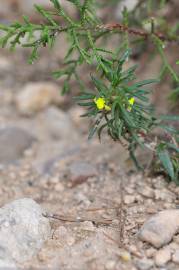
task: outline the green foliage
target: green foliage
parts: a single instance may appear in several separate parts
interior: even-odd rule
[[[169,63],[165,55],[165,41],[170,40],[177,41],[177,27],[171,31],[166,31],[166,37],[156,32],[156,29],[164,28],[165,22],[159,21],[156,28],[156,20],[153,18],[146,19],[152,8],[163,7],[166,1],[147,1],[149,3],[144,14],[146,18],[140,18],[137,14],[138,9],[143,9],[143,1],[139,1],[140,5],[130,13],[125,8],[123,12],[123,17],[122,24],[110,24],[104,25],[96,15],[95,11],[97,6],[97,2],[93,0],[67,0],[77,8],[79,16],[76,20],[67,13],[58,0],[51,0],[54,10],[47,10],[36,4],[35,9],[43,19],[43,23],[39,24],[31,23],[28,17],[24,15],[22,23],[16,22],[8,26],[0,25],[0,30],[4,33],[0,40],[1,47],[9,46],[13,51],[17,45],[31,48],[31,54],[29,58],[29,63],[33,63],[38,57],[38,52],[41,47],[47,47],[52,48],[57,36],[65,34],[67,38],[69,46],[68,50],[64,58],[64,68],[53,72],[53,76],[57,79],[64,77],[63,93],[68,92],[71,78],[75,78],[78,83],[81,90],[81,94],[75,98],[80,106],[84,106],[88,111],[82,116],[92,118],[93,124],[89,133],[89,138],[92,138],[96,132],[100,139],[105,130],[113,140],[126,145],[130,155],[137,167],[141,170],[141,165],[139,164],[135,155],[135,151],[137,147],[149,148],[157,158],[161,168],[165,171],[169,178],[177,183],[179,182],[179,132],[165,121],[179,121],[179,116],[164,116],[156,117],[154,110],[149,101],[150,90],[145,87],[159,81],[155,79],[139,81],[135,74],[137,66],[133,66],[126,69],[125,66],[131,55],[131,46],[140,46],[141,43],[152,42],[163,61],[163,65],[159,76],[155,75],[162,80],[164,74],[169,73],[176,84],[178,85],[179,77],[177,73]],[[86,91],[86,86],[78,72],[78,66],[87,64],[90,65],[92,71],[91,78],[94,90]],[[112,50],[107,50],[104,45],[104,38],[110,40],[111,35],[119,35],[119,46]],[[131,22],[136,26],[142,26],[144,20],[150,25],[150,31],[141,31],[130,27]],[[153,136],[155,128],[160,128],[165,136],[158,138],[154,140]],[[178,93],[178,86],[175,92]],[[60,18],[60,24],[57,19]],[[117,1],[112,2],[114,5]]]

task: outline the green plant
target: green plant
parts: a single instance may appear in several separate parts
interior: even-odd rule
[[[159,163],[159,167],[163,169],[171,180],[179,184],[179,131],[165,123],[166,120],[179,121],[179,116],[156,116],[154,110],[149,101],[148,95],[152,92],[144,87],[147,85],[158,82],[168,71],[175,83],[179,83],[179,76],[168,62],[165,55],[164,48],[165,42],[176,42],[178,39],[176,29],[170,32],[166,30],[164,35],[157,31],[159,26],[164,27],[163,22],[156,27],[156,23],[153,18],[149,18],[147,22],[150,27],[150,31],[140,30],[130,26],[131,22],[136,26],[143,27],[135,17],[136,9],[130,13],[125,8],[123,12],[123,18],[122,23],[116,23],[106,24],[102,23],[96,15],[95,11],[97,4],[94,0],[69,0],[79,12],[79,19],[73,19],[65,10],[61,5],[58,0],[51,0],[54,10],[45,10],[42,6],[35,5],[36,10],[43,18],[44,22],[40,24],[31,23],[28,17],[24,16],[24,23],[16,22],[8,26],[0,25],[0,30],[4,33],[0,40],[1,46],[4,47],[9,45],[12,50],[18,45],[31,48],[32,51],[28,62],[33,63],[38,57],[38,49],[45,46],[53,47],[57,35],[66,34],[69,44],[69,48],[64,59],[65,68],[56,71],[52,74],[56,78],[65,77],[63,89],[63,94],[69,91],[70,80],[73,76],[79,84],[81,91],[80,95],[75,98],[78,104],[87,108],[87,113],[82,117],[89,117],[93,119],[93,124],[89,133],[89,138],[92,138],[95,133],[101,138],[102,132],[106,130],[110,137],[114,140],[126,145],[130,155],[138,169],[142,169],[135,155],[135,151],[138,146],[143,148],[148,147],[153,153],[154,157],[158,157]],[[155,79],[140,81],[136,81],[135,71],[138,66],[133,66],[127,69],[124,66],[129,59],[132,52],[131,47],[135,46],[139,46],[148,42],[152,43],[163,60],[163,65],[159,76]],[[82,81],[78,70],[78,66],[86,64],[90,65],[92,72],[91,79],[95,90],[86,90],[85,82]],[[113,34],[118,36],[120,45],[112,49],[106,49],[104,39],[109,40]],[[163,135],[153,140],[154,132],[155,128],[160,128]],[[63,18],[63,23],[59,24],[58,17]],[[147,9],[150,14],[151,5],[147,5]],[[143,1],[140,1],[139,9],[143,4]],[[164,1],[159,1],[161,5],[165,5]]]

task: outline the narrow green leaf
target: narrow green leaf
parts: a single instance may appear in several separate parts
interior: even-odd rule
[[[172,149],[178,153],[179,153],[179,146],[178,148],[175,144],[169,143],[167,141],[166,145],[167,143],[168,148]]]
[[[80,106],[93,106],[94,104],[94,102],[78,102],[77,104]]]
[[[78,100],[85,100],[94,99],[95,97],[95,95],[91,93],[83,93],[85,94],[75,97],[73,97],[73,99]]]
[[[175,178],[174,170],[173,165],[171,161],[170,156],[168,152],[163,145],[159,145],[158,150],[157,148],[157,153],[160,160],[165,170],[172,180],[176,179]]]
[[[131,91],[133,88],[134,90],[136,86],[137,88],[142,86],[154,83],[158,83],[160,81],[157,79],[150,79],[148,80],[144,80],[136,83],[131,86]]]
[[[179,121],[179,115],[161,115],[160,114],[159,119],[169,121]]]

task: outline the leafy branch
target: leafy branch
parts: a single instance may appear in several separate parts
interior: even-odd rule
[[[131,55],[130,42],[130,36],[137,36],[148,42],[150,40],[154,43],[163,61],[164,65],[163,69],[169,72],[175,81],[178,82],[179,78],[177,74],[169,64],[165,56],[163,46],[163,42],[178,42],[178,38],[174,35],[169,36],[156,32],[154,23],[151,19],[151,31],[138,30],[129,26],[127,9],[123,13],[123,23],[115,23],[103,24],[97,17],[95,11],[95,1],[91,0],[84,0],[82,4],[80,0],[69,0],[76,8],[80,16],[78,20],[69,16],[58,0],[51,0],[54,10],[52,11],[46,10],[39,5],[35,5],[36,10],[45,21],[40,24],[31,23],[28,17],[23,16],[24,23],[16,22],[8,26],[0,25],[0,29],[4,34],[0,39],[0,43],[2,47],[9,46],[13,51],[17,45],[31,48],[31,54],[28,62],[33,63],[38,57],[38,52],[41,47],[47,47],[52,48],[56,39],[57,35],[66,34],[69,43],[69,47],[64,59],[65,68],[53,72],[55,78],[65,77],[63,89],[63,93],[69,91],[69,81],[73,76],[78,82],[82,91],[80,95],[76,97],[78,104],[85,107],[88,111],[82,116],[92,118],[93,124],[89,133],[89,138],[92,138],[96,132],[100,139],[105,130],[112,139],[126,145],[130,155],[137,167],[141,170],[141,166],[138,162],[135,153],[137,147],[149,148],[158,159],[160,164],[171,180],[179,181],[179,163],[178,159],[179,149],[179,132],[172,127],[165,124],[166,118],[162,117],[156,117],[153,107],[150,104],[148,96],[151,91],[144,87],[158,81],[156,80],[148,80],[135,82],[136,78],[135,73],[137,66],[133,66],[126,70],[124,69],[124,65]],[[95,76],[91,74],[91,79],[95,90],[86,92],[86,87],[77,71],[78,66],[85,64],[95,67]],[[109,37],[114,34],[122,34],[122,46],[119,46],[116,51],[107,50],[104,46],[99,45],[103,37]],[[151,139],[154,133],[155,128],[162,128],[164,136],[157,139],[155,145]],[[179,116],[172,116],[170,120],[179,120]],[[60,25],[56,18],[61,17]]]

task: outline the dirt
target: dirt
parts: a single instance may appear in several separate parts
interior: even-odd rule
[[[52,232],[51,238],[46,243],[38,255],[32,260],[20,266],[24,269],[41,269],[49,267],[49,269],[74,269],[83,270],[87,269],[104,270],[118,269],[122,270],[163,269],[178,270],[178,264],[170,261],[165,268],[157,268],[154,257],[157,250],[149,245],[138,240],[137,234],[143,223],[152,215],[161,210],[176,208],[179,202],[179,188],[173,183],[168,183],[162,176],[150,177],[136,172],[131,162],[126,160],[128,156],[124,148],[105,137],[101,143],[95,138],[91,141],[87,141],[88,127],[88,122],[77,117],[81,112],[71,100],[71,96],[68,97],[68,102],[59,108],[52,105],[29,117],[24,116],[19,113],[15,105],[15,97],[19,90],[29,82],[44,81],[54,81],[50,74],[59,64],[58,45],[50,54],[45,48],[41,52],[41,56],[37,63],[31,66],[27,64],[27,51],[19,49],[13,54],[5,50],[0,50],[0,127],[12,126],[21,127],[34,136],[37,140],[30,149],[26,150],[23,156],[15,164],[1,165],[0,170],[0,206],[18,198],[29,197],[35,200],[44,207],[44,215],[51,220]],[[51,116],[49,109],[65,112],[66,117],[70,119],[70,126],[66,127],[67,120],[62,124],[53,119],[53,112]],[[179,244],[174,238],[173,242],[174,250],[179,249]],[[63,130],[68,127],[69,132],[64,135]],[[165,111],[160,103],[160,111]],[[75,84],[73,92],[77,91]],[[76,167],[77,173],[73,171]]]

